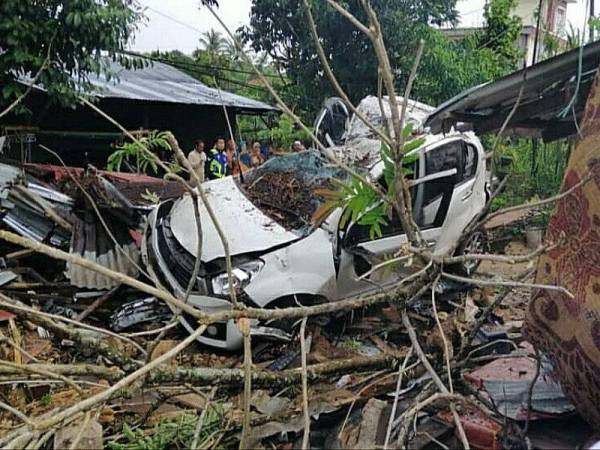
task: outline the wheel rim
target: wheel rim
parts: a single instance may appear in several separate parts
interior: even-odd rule
[[[482,232],[474,232],[469,238],[466,242],[464,247],[463,254],[482,254],[484,251],[484,238]],[[469,260],[464,262],[464,267],[469,275],[478,267],[480,261],[474,260]]]

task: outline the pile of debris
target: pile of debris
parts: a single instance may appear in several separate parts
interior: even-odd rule
[[[154,361],[179,344],[185,335],[180,328],[163,326],[169,322],[170,310],[154,299],[143,299],[123,306],[121,300],[136,294],[133,290],[121,288],[104,293],[102,298],[71,291],[63,284],[52,291],[42,284],[25,286],[23,280],[14,280],[2,286],[0,328],[2,333],[0,373],[6,400],[33,420],[69,407],[100,393],[147,361]],[[438,400],[424,402],[434,391],[434,380],[415,354],[399,308],[393,306],[365,309],[360,316],[308,321],[306,344],[309,383],[310,445],[319,448],[404,448],[401,439],[410,439],[409,448],[460,448],[460,435],[447,400],[440,394]],[[455,359],[462,383],[453,386],[461,425],[472,448],[551,448],[576,448],[589,439],[593,431],[578,418],[553,376],[551,359],[542,359],[539,366],[529,345],[521,337],[515,324],[494,314],[477,332],[472,344],[461,350],[460,345],[496,298],[494,291],[470,290],[458,284],[442,284],[436,295],[437,310],[432,309],[430,291],[415,300],[407,315],[436,372],[445,380],[445,351],[464,355]],[[157,368],[124,396],[119,395],[73,425],[66,424],[56,427],[53,447],[70,446],[81,430],[79,448],[95,448],[90,441],[118,449],[135,449],[144,441],[148,448],[190,448],[195,439],[206,448],[237,446],[244,418],[243,358],[236,354],[218,353],[196,344]],[[296,387],[302,375],[300,342],[296,340],[286,345],[262,343],[253,347],[252,359],[254,363],[250,408],[251,431],[246,442],[248,448],[288,448],[299,446],[306,423],[302,411],[302,392]],[[19,418],[4,410],[0,415],[0,440],[21,422]],[[7,306],[4,297],[21,298],[36,309],[18,303]],[[68,317],[80,324],[70,328],[60,322]],[[48,383],[48,373],[65,378]],[[120,334],[108,335],[105,324]],[[97,327],[95,331],[81,329],[83,325]],[[569,433],[555,432],[568,425]],[[511,298],[503,302],[511,308]],[[422,408],[412,410],[421,401]]]
[[[25,419],[52,423],[48,431],[25,434],[24,445],[88,448],[209,448],[237,446],[247,419],[251,425],[243,439],[247,448],[299,448],[304,428],[310,426],[310,447],[333,448],[458,448],[466,438],[472,448],[582,447],[594,433],[575,413],[554,375],[552,358],[538,357],[520,332],[530,290],[481,289],[445,280],[420,291],[405,305],[370,306],[351,313],[322,314],[307,320],[304,343],[307,369],[302,370],[302,346],[299,323],[291,324],[294,337],[289,343],[252,342],[252,389],[244,392],[245,358],[241,355],[216,351],[195,343],[173,358],[164,358],[188,337],[164,302],[148,294],[101,277],[77,265],[65,265],[16,247],[5,247],[0,284],[0,388],[5,406],[0,413],[0,446],[12,442]],[[10,166],[0,166],[2,219],[5,228],[143,279],[146,271],[139,261],[140,230],[148,207],[127,194],[142,188],[124,189],[111,173],[93,172],[24,171]],[[243,179],[243,188],[252,201],[265,206],[272,218],[294,230],[307,228],[317,203],[312,192],[340,174],[326,166],[310,171],[311,152],[290,159],[276,159]],[[483,262],[479,274],[504,271],[509,278],[528,269],[528,263],[502,266]],[[158,365],[126,389],[116,389],[117,385],[153,362]],[[521,255],[529,251],[521,244],[513,242],[505,248],[508,254]],[[96,407],[59,419],[80,406],[83,399]],[[309,383],[306,400],[299,385],[305,373]],[[293,172],[282,163],[307,168]],[[308,399],[308,421],[302,410]],[[556,433],[568,426],[569,433]],[[163,192],[178,192],[167,186]]]
[[[272,219],[289,230],[298,230],[311,228],[311,218],[320,205],[321,199],[314,193],[321,189],[332,189],[331,179],[346,177],[340,169],[326,164],[324,159],[319,156],[317,152],[308,152],[287,155],[283,158],[275,158],[270,160],[263,166],[244,177],[242,186],[248,198]]]

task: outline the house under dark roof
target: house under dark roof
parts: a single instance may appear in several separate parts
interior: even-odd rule
[[[129,130],[171,130],[184,150],[190,150],[194,140],[200,138],[210,146],[216,137],[229,135],[225,113],[226,109],[231,124],[235,128],[236,116],[242,114],[266,114],[277,109],[265,103],[221,90],[211,88],[176,68],[159,62],[155,62],[141,69],[126,69],[116,63],[111,63],[111,71],[116,75],[108,79],[104,76],[90,76],[90,81],[96,88],[91,94],[96,97],[98,106]],[[2,118],[0,126],[8,134],[16,134],[22,137],[12,137],[12,150],[3,155],[13,159],[21,159],[23,144],[15,143],[25,135],[35,142],[24,145],[30,149],[29,162],[57,162],[34,144],[42,143],[56,151],[71,165],[83,165],[89,162],[102,167],[122,135],[117,128],[88,107],[81,105],[74,109],[62,107],[55,102],[51,102],[41,86],[37,86],[27,98],[26,103],[32,114]]]

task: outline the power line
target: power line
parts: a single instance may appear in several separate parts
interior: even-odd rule
[[[149,60],[155,62],[163,63],[182,70],[193,70],[196,74],[201,75],[209,76],[217,79],[244,87],[263,91],[267,91],[265,87],[251,85],[243,82],[222,76],[218,74],[200,70],[196,67],[194,63],[188,63],[161,58],[130,52],[121,52],[121,53]]]
[[[145,8],[157,14],[189,29],[200,33],[204,33],[205,32],[201,30],[174,17],[148,6],[141,5]]]
[[[255,72],[246,70],[229,68],[221,65],[208,65],[200,63],[195,61],[187,63],[188,62],[181,61],[181,63],[186,64],[192,65],[192,64],[196,67],[212,70],[216,69],[229,72],[250,75],[256,75]],[[163,58],[168,61],[172,61],[167,58],[159,53],[159,56],[154,56],[132,51],[121,51],[120,53],[132,56],[151,59],[152,58]],[[276,75],[266,74],[263,73],[263,76],[271,78],[279,79],[280,77]]]

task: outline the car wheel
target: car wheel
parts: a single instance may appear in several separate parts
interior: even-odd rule
[[[485,253],[486,247],[486,237],[483,231],[475,231],[468,237],[463,242],[460,246],[456,255],[475,254],[481,254]],[[468,260],[457,264],[456,268],[459,272],[465,275],[472,275],[480,265],[481,261],[479,260]]]

